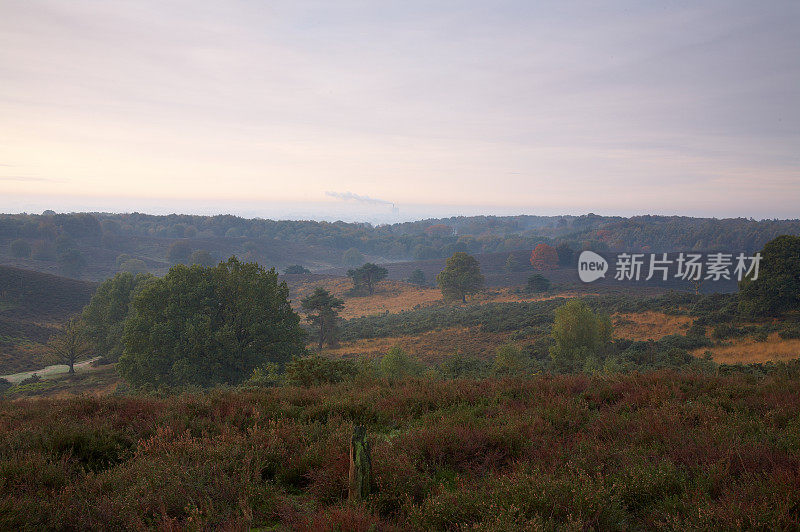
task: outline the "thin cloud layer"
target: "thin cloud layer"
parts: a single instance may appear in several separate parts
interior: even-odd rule
[[[399,204],[474,205],[531,212],[668,212],[724,216],[795,217],[800,198],[800,45],[800,9],[795,2],[678,2],[667,5],[625,1],[604,7],[592,2],[335,2],[254,2],[13,1],[0,4],[0,160],[0,196],[64,195],[81,197],[180,198],[182,202],[228,201],[319,202],[342,200],[326,190],[358,190],[361,198],[391,198]],[[10,179],[21,174],[54,176],[61,183]]]

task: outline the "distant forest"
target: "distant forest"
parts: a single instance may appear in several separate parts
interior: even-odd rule
[[[761,249],[766,242],[782,234],[800,234],[800,220],[719,219],[664,216],[609,217],[590,214],[579,216],[479,216],[432,219],[386,225],[359,223],[247,219],[229,215],[212,216],[87,213],[61,214],[48,211],[42,214],[0,214],[0,259],[3,263],[75,277],[102,279],[121,269],[163,272],[172,264],[220,260],[232,255],[280,268],[299,263],[315,271],[347,264],[354,257],[374,261],[422,260],[448,257],[458,251],[481,254],[533,249],[538,243],[565,244],[574,250],[659,252],[676,251],[696,251],[754,252]]]

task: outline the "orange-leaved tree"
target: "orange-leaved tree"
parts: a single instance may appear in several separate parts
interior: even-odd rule
[[[530,260],[531,265],[537,270],[543,270],[556,269],[558,266],[558,254],[554,247],[541,243],[536,246],[531,255]]]

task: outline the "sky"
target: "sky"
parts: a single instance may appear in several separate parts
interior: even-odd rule
[[[522,2],[344,0],[336,1],[1,0],[0,5],[0,212],[79,211],[185,213],[378,221],[462,214],[675,214],[722,217],[799,218],[800,209],[800,3],[794,1]]]

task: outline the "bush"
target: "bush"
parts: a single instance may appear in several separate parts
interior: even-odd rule
[[[355,376],[358,372],[355,363],[349,360],[324,358],[318,355],[294,358],[285,368],[285,376],[288,383],[305,387],[326,384],[337,383]]]
[[[394,345],[389,352],[380,359],[378,366],[381,376],[391,379],[400,379],[411,376],[420,376],[423,370],[423,366],[418,360],[411,357],[400,347]]]
[[[32,375],[22,380],[19,384],[20,386],[24,385],[37,383],[41,381],[41,377],[38,374],[34,373]]]
[[[539,293],[540,292],[545,292],[549,290],[551,285],[550,281],[547,278],[540,274],[534,274],[528,278],[526,286],[526,290],[529,292]]]
[[[786,323],[783,327],[778,333],[781,339],[800,339],[800,324],[796,323]]]
[[[4,394],[7,390],[13,386],[13,384],[6,379],[2,378],[0,378],[0,395]]]
[[[289,266],[285,268],[284,273],[287,274],[308,274],[312,272],[300,264],[295,264]]]
[[[523,350],[516,345],[511,343],[503,345],[496,351],[492,368],[493,372],[498,375],[521,375],[527,372],[530,360]]]

